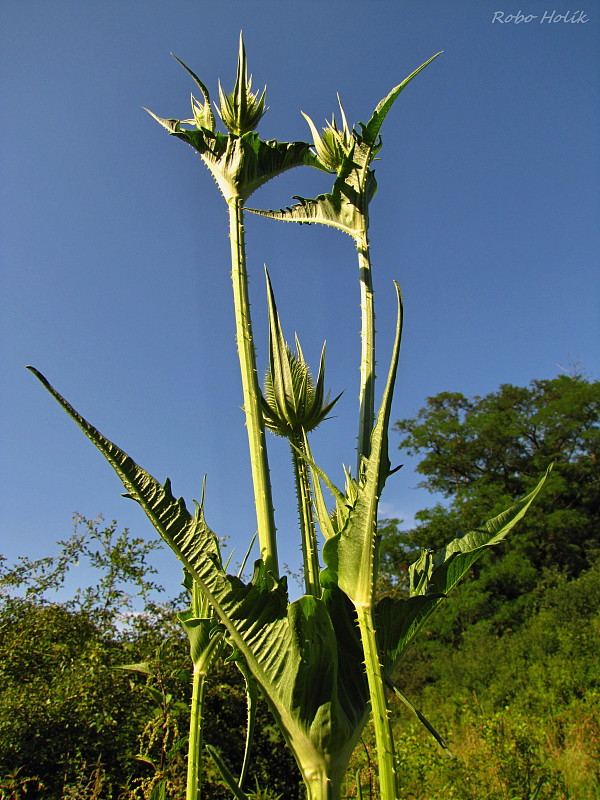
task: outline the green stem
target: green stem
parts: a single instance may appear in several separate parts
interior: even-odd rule
[[[310,776],[304,776],[304,780],[307,792],[307,800],[340,800],[341,796],[341,780],[332,780],[324,770],[323,772],[316,772]]]
[[[298,505],[301,533],[305,588],[307,594],[317,597],[321,596],[321,590],[319,577],[320,569],[318,554],[315,520],[313,510],[313,502],[308,465],[303,457],[307,452],[306,434],[304,432],[290,438]]]
[[[222,636],[217,634],[202,642],[202,639],[190,638],[190,647],[193,665],[192,692],[188,746],[186,800],[200,800],[201,792],[201,775],[203,740],[203,713],[207,673],[222,644]],[[190,609],[192,618],[202,625],[206,625],[213,613],[197,582],[194,579],[191,589],[191,600]],[[189,637],[190,632],[186,629]]]
[[[244,236],[242,200],[234,197],[228,202],[230,225],[231,256],[237,344],[242,382],[244,407],[249,445],[257,520],[257,525],[261,556],[267,571],[276,579],[279,575],[273,506],[262,411],[251,322]]]
[[[381,800],[398,800],[394,745],[391,724],[385,691],[384,679],[372,615],[371,607],[357,606],[356,613],[363,647],[375,733]]]
[[[361,352],[359,400],[360,404],[359,419],[358,450],[358,468],[357,475],[359,475],[362,458],[368,458],[370,454],[370,442],[375,416],[374,406],[375,362],[375,321],[372,274],[368,238],[366,229],[355,236],[358,254],[360,291],[361,321]]]
[[[186,794],[186,800],[200,800],[201,792],[202,733],[203,708],[206,684],[206,672],[194,665],[193,678],[193,685],[190,713]]]

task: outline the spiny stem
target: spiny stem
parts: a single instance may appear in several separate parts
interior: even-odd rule
[[[186,794],[186,800],[200,800],[201,792],[201,781],[203,708],[206,684],[206,672],[194,665],[190,714]]]
[[[298,507],[301,530],[305,588],[307,594],[317,597],[321,596],[321,590],[319,576],[320,568],[319,564],[312,494],[308,466],[303,456],[307,454],[306,434],[302,433],[290,439],[291,448],[298,503]]]
[[[375,733],[381,800],[398,800],[394,744],[389,711],[387,703],[383,673],[371,608],[363,606],[357,606],[356,610],[358,623],[363,647]]]
[[[267,570],[276,580],[279,575],[276,538],[271,487],[258,379],[249,303],[243,221],[242,199],[235,197],[228,202],[230,225],[231,256],[237,344],[242,382],[244,407],[249,445],[257,520],[257,525],[261,556]]]
[[[316,777],[314,780],[307,781],[305,778],[305,784],[307,791],[307,800],[340,800],[341,794],[341,785],[334,785],[325,775]]]
[[[216,636],[212,645],[204,654],[205,658],[201,662],[193,661],[192,696],[190,710],[186,791],[186,800],[200,800],[201,795],[203,732],[203,713],[206,683],[207,667],[216,645],[217,638]],[[198,584],[194,579],[191,589],[191,610],[194,618],[201,618],[206,616],[210,613],[208,604],[202,595]]]
[[[370,442],[374,421],[375,347],[375,323],[372,272],[371,268],[369,246],[366,229],[354,237],[358,251],[361,317],[361,355],[360,372],[358,453],[357,476],[360,475],[360,468],[363,457],[368,458],[370,454]]]

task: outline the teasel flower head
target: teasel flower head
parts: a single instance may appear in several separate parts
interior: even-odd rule
[[[191,102],[193,118],[193,122],[198,129],[207,129],[214,132],[215,122],[215,118],[209,103],[207,102],[203,103],[199,101],[192,95],[191,98]]]
[[[316,154],[322,166],[329,170],[338,172],[347,157],[351,155],[355,142],[354,136],[348,125],[344,110],[338,94],[338,101],[341,113],[342,127],[338,128],[334,115],[320,134],[310,117],[302,112],[311,130]]]
[[[242,36],[240,33],[240,39],[236,80],[234,88],[231,94],[225,94],[219,81],[219,91],[220,103],[217,110],[226,128],[232,133],[240,136],[251,131],[255,130],[260,120],[266,111],[265,100],[266,86],[263,90],[261,95],[251,92],[252,76],[248,77],[246,55]]]
[[[341,395],[331,401],[324,393],[325,344],[322,351],[316,383],[305,360],[297,335],[295,339],[296,353],[295,355],[284,339],[269,278],[267,273],[267,281],[269,308],[269,369],[266,375],[262,403],[265,426],[277,435],[289,438],[295,438],[315,428],[326,418]]]
[[[211,108],[210,96],[208,90],[202,81],[198,77],[183,61],[173,54],[172,55],[178,62],[188,73],[193,79],[200,90],[202,95],[203,101],[199,101],[193,94],[191,95],[192,119],[180,120],[179,125],[184,124],[195,125],[198,130],[205,129],[214,132],[215,128],[215,118]],[[149,112],[156,119],[160,122],[163,122],[153,114]]]

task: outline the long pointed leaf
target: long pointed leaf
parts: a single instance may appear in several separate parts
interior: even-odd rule
[[[395,284],[398,303],[398,316],[395,340],[387,382],[377,419],[371,438],[371,452],[366,464],[364,474],[357,484],[357,498],[349,512],[344,526],[340,532],[326,542],[323,551],[323,556],[330,574],[329,579],[334,574],[340,588],[352,601],[355,605],[372,606],[374,593],[378,501],[385,482],[390,473],[390,463],[388,453],[388,430],[399,355],[402,329],[402,299],[398,285]]]
[[[454,757],[452,753],[441,736],[422,713],[406,696],[392,680],[388,677],[385,681],[393,691],[396,696],[416,717],[436,740],[446,754],[450,757]]]
[[[542,488],[549,473],[550,467],[532,492],[509,508],[477,529],[454,540],[442,550],[436,559],[427,582],[419,582],[419,593],[405,599],[383,598],[377,605],[376,614],[378,638],[386,672],[391,676],[401,657],[424,624],[446,595],[484,552],[504,539],[523,516]]]
[[[501,542],[524,515],[544,484],[552,468],[551,465],[532,492],[496,517],[486,523],[480,528],[474,530],[450,542],[435,558],[429,585],[426,591],[435,591],[447,593],[458,581],[487,548]]]
[[[374,146],[384,120],[396,99],[403,90],[412,80],[417,75],[438,57],[441,53],[441,50],[416,69],[398,85],[391,90],[386,97],[381,100],[377,106],[371,118],[367,124],[363,126],[363,136],[370,145]]]
[[[244,754],[238,784],[240,788],[242,787],[250,764],[250,755],[253,738],[258,706],[258,690],[256,682],[246,663],[243,658],[235,658],[236,664],[244,679],[246,688],[247,708],[247,721]]]
[[[206,748],[215,762],[224,781],[236,800],[249,800],[248,796],[239,787],[233,775],[225,763],[216,749],[212,746],[207,744]]]
[[[247,584],[223,571],[215,535],[206,524],[201,506],[192,517],[182,500],[173,497],[168,479],[163,486],[81,416],[48,382],[36,369],[30,369],[106,458],[122,481],[128,494],[137,500],[156,529],[191,574],[260,685],[266,699],[305,775],[325,769],[339,771],[344,768],[366,719],[367,697],[359,692],[349,693],[348,686],[361,684],[362,676],[362,658],[343,650],[344,674],[339,669],[341,653],[332,620],[340,616],[338,603],[305,596],[289,605],[284,582],[272,589],[262,579],[262,561],[253,582]]]

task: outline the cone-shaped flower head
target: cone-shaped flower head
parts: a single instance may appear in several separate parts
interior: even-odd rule
[[[345,158],[351,154],[355,141],[353,134],[349,126],[338,94],[338,101],[341,113],[342,125],[341,129],[338,128],[334,115],[320,135],[310,117],[302,112],[311,130],[316,153],[322,166],[329,170],[338,171],[344,162]]]
[[[210,96],[208,90],[204,84],[192,70],[182,61],[176,56],[172,54],[178,62],[188,73],[193,79],[202,93],[203,101],[202,103],[191,94],[192,119],[182,120],[180,124],[186,124],[195,125],[199,130],[205,129],[214,133],[215,125],[215,119],[211,107]],[[164,122],[150,112],[155,119],[160,122]]]
[[[225,95],[219,83],[220,101],[219,113],[230,133],[225,134],[217,131],[208,90],[195,73],[180,60],[176,59],[193,79],[201,93],[201,100],[192,95],[192,119],[182,120],[160,117],[150,111],[151,116],[171,134],[190,145],[197,151],[212,174],[226,201],[240,200],[244,203],[255,190],[267,181],[283,172],[298,166],[309,165],[320,167],[319,162],[306,142],[294,142],[262,141],[254,130],[265,111],[265,91],[259,96],[251,92],[251,82],[248,78],[246,56],[241,33],[240,38],[236,83],[232,95]],[[184,127],[189,124],[193,129]]]
[[[236,80],[233,91],[230,95],[225,94],[219,81],[220,106],[218,111],[224,124],[230,132],[240,136],[251,131],[255,130],[260,120],[266,111],[265,102],[266,86],[260,95],[251,91],[252,77],[248,78],[247,64],[245,50],[242,35],[240,34],[239,50]]]
[[[215,121],[209,102],[200,103],[192,94],[191,98],[191,102],[193,117],[193,121],[198,129],[204,128],[210,131],[214,131]]]
[[[326,418],[341,395],[330,401],[324,394],[325,344],[322,351],[316,385],[307,365],[297,336],[295,340],[297,353],[294,354],[284,340],[271,285],[267,273],[267,281],[269,308],[269,360],[270,366],[265,379],[264,395],[262,404],[265,426],[277,435],[294,438],[313,429]]]

